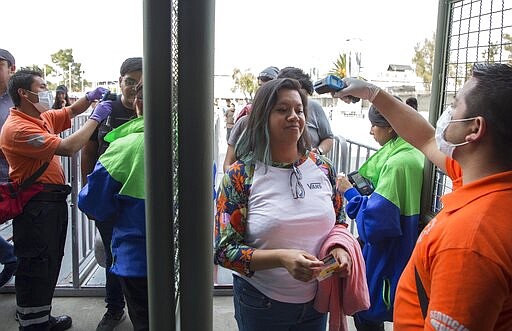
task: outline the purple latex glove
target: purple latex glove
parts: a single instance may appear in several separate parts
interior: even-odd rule
[[[86,93],[85,98],[86,96],[87,101],[92,102],[92,101],[101,99],[104,94],[109,90],[103,87],[98,87],[92,91]]]
[[[90,117],[89,118],[96,121],[100,123],[107,118],[110,114],[112,110],[112,101],[103,101],[98,104],[94,109]]]

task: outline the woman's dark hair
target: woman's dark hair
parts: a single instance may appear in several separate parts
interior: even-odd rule
[[[248,120],[247,127],[237,143],[235,149],[235,154],[237,159],[243,159],[250,162],[259,161],[267,165],[272,165],[272,158],[270,150],[270,145],[269,118],[271,112],[278,100],[278,92],[285,89],[298,91],[303,105],[303,109],[306,119],[308,114],[307,103],[307,96],[301,89],[301,85],[297,80],[288,78],[275,79],[268,82],[263,85],[257,90],[252,106],[252,110]],[[305,128],[297,143],[297,147],[299,152],[305,153],[311,142]]]
[[[60,85],[56,90],[56,95],[52,109],[58,109],[62,108],[62,104],[60,102],[59,95],[62,94],[64,95],[65,104],[64,106],[66,107],[71,105],[67,91],[67,87],[65,90],[59,87],[61,87]]]
[[[416,110],[418,110],[418,102],[416,98],[414,97],[410,97],[406,99],[405,103]]]

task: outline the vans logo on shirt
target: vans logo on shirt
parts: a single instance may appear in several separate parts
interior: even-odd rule
[[[322,187],[321,183],[309,183],[306,185],[310,188],[309,189],[313,190],[314,189],[319,190],[317,189],[322,189]]]

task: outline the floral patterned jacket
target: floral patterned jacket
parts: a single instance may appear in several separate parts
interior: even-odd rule
[[[247,224],[248,204],[255,165],[239,160],[228,169],[222,180],[217,198],[217,212],[215,218],[215,263],[250,277],[253,273],[249,268],[254,248],[244,244],[244,238]],[[309,152],[297,161],[294,165],[300,165],[309,157],[322,171],[328,177],[333,189],[332,201],[336,217],[335,224],[340,224],[347,226],[343,209],[343,197],[336,188],[336,171],[328,159],[313,152]],[[291,168],[293,164],[273,163],[273,167]]]

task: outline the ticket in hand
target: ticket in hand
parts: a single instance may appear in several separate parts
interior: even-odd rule
[[[338,262],[331,253],[325,257],[321,260],[325,263],[324,264],[317,278],[318,281],[321,281],[331,276],[336,269],[340,266]]]

